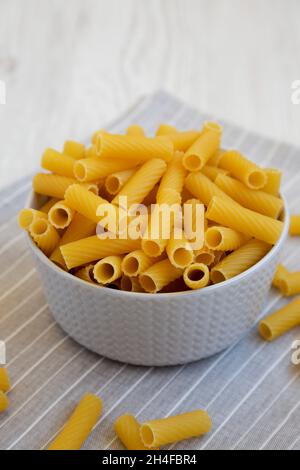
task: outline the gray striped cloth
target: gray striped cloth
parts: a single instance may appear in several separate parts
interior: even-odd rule
[[[132,413],[141,421],[200,408],[206,409],[213,418],[213,430],[208,436],[183,442],[169,447],[175,449],[300,449],[300,368],[291,364],[292,343],[300,337],[300,331],[295,330],[271,344],[263,342],[257,334],[257,325],[237,344],[224,352],[205,360],[183,366],[164,368],[147,368],[124,365],[96,355],[84,349],[65,334],[53,319],[42,292],[40,282],[21,232],[16,224],[16,213],[24,204],[30,188],[30,176],[18,182],[0,194],[0,339],[6,343],[8,368],[12,382],[12,390],[9,394],[10,406],[8,411],[0,416],[0,449],[44,449],[59,431],[84,392],[89,391],[103,397],[104,411],[101,419],[84,445],[84,449],[123,449],[114,433],[113,423],[118,416],[126,412]],[[293,211],[300,212],[300,150],[290,145],[273,141],[221,121],[224,126],[224,146],[237,147],[252,159],[264,166],[281,168],[284,172],[284,192]],[[112,131],[123,132],[130,123],[140,123],[151,134],[160,122],[168,122],[182,129],[199,128],[204,119],[217,117],[201,114],[162,91],[138,101],[137,105],[108,128]],[[287,267],[295,270],[300,268],[300,238],[289,240],[282,258]],[[274,290],[270,294],[261,317],[283,305],[286,301]]]

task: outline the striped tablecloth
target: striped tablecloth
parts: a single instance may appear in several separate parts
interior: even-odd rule
[[[89,391],[97,394],[104,399],[104,415],[85,444],[83,449],[123,449],[113,430],[114,419],[125,412],[134,413],[140,421],[199,408],[207,409],[213,420],[213,430],[208,436],[183,442],[171,447],[175,449],[300,449],[300,368],[291,364],[292,342],[300,337],[300,331],[295,330],[272,344],[264,343],[258,335],[256,325],[239,343],[222,353],[203,361],[182,366],[165,368],[147,368],[124,365],[96,355],[84,349],[65,334],[53,319],[40,286],[40,282],[21,232],[16,224],[16,213],[24,205],[30,186],[30,178],[25,178],[0,194],[0,340],[6,341],[8,369],[12,380],[9,410],[0,416],[0,449],[44,449],[57,433],[84,392]],[[224,143],[226,147],[238,147],[247,155],[264,166],[280,167],[284,172],[284,191],[292,210],[300,212],[300,149],[264,138],[224,122]],[[159,122],[169,122],[182,129],[199,127],[204,119],[217,117],[204,115],[161,91],[140,101],[132,110],[109,126],[111,131],[123,131],[131,123],[138,122],[151,134]],[[284,262],[291,269],[300,269],[300,238],[289,240],[283,255]],[[286,303],[274,289],[270,295],[261,317]]]

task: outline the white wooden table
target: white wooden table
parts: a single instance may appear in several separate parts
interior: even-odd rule
[[[5,81],[7,90],[6,105],[0,105],[0,188],[36,169],[43,149],[48,146],[60,147],[66,138],[82,139],[127,108],[141,95],[162,87],[202,110],[278,139],[300,144],[300,106],[291,103],[291,83],[300,78],[300,0],[68,0],[0,0],[0,80]]]

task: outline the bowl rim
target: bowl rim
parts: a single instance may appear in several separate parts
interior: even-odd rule
[[[240,274],[223,282],[208,286],[202,289],[191,290],[175,292],[162,293],[133,292],[101,287],[87,282],[63,270],[53,262],[37,247],[28,233],[25,234],[30,247],[44,265],[55,271],[60,275],[68,278],[71,282],[78,283],[81,285],[91,289],[96,289],[101,293],[105,288],[105,294],[115,296],[129,296],[140,299],[144,297],[148,299],[166,299],[177,296],[197,296],[207,294],[237,283],[253,273],[260,268],[263,264],[267,262],[280,251],[286,240],[288,234],[290,222],[290,213],[286,198],[282,193],[281,197],[284,203],[284,208],[283,212],[284,220],[284,224],[282,232],[278,241],[264,257],[259,262]],[[32,190],[27,199],[25,207],[29,208],[33,206],[33,201],[36,193]]]

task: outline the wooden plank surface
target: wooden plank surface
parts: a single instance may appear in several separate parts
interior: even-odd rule
[[[274,138],[300,144],[300,106],[291,103],[291,83],[300,78],[300,0],[67,0],[0,0],[0,80],[5,81],[7,93],[6,104],[0,106],[0,188],[37,168],[42,150],[47,146],[60,147],[66,138],[85,139],[91,132],[123,111],[141,95],[162,88],[173,93],[198,108]]]

